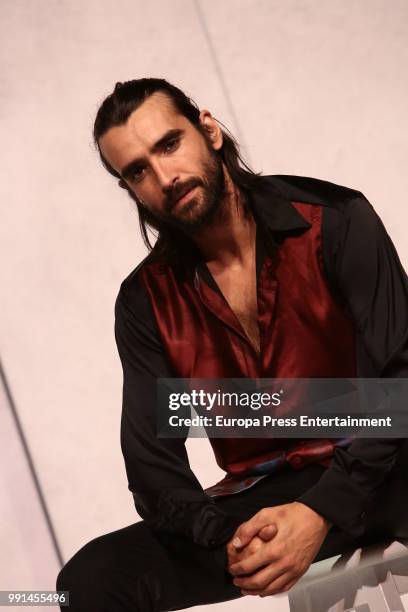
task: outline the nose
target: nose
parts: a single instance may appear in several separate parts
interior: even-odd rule
[[[169,162],[167,161],[160,161],[156,162],[154,169],[155,174],[158,182],[164,193],[166,193],[173,188],[174,184],[179,180],[179,175]]]

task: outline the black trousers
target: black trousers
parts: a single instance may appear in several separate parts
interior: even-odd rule
[[[60,608],[72,612],[160,612],[183,609],[196,605],[210,604],[240,597],[240,590],[232,582],[232,578],[225,569],[226,555],[225,546],[212,550],[199,546],[184,538],[164,533],[153,532],[144,522],[140,521],[119,530],[97,537],[86,544],[67,562],[58,575],[56,589],[70,592],[70,606]],[[365,544],[395,537],[408,537],[408,520],[405,516],[408,505],[408,444],[406,444],[396,464],[378,493],[378,502],[368,519],[365,535],[357,540],[333,526],[324,541],[315,561],[348,551]],[[227,512],[243,521],[247,520],[262,508],[291,502],[315,483],[325,469],[318,465],[310,465],[297,472],[289,467],[281,473],[267,477],[248,490],[232,496],[221,498],[216,502]]]

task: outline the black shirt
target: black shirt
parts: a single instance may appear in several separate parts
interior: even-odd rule
[[[322,255],[328,284],[336,298],[352,317],[356,332],[358,357],[358,375],[362,377],[404,377],[408,375],[408,281],[393,245],[379,217],[361,192],[316,179],[290,176],[265,177],[274,191],[273,205],[269,207],[254,200],[257,223],[261,223],[274,246],[286,235],[297,232],[303,223],[291,201],[314,203],[323,207],[322,224]],[[146,259],[122,282],[115,306],[115,334],[124,375],[121,441],[130,490],[133,494],[136,509],[152,528],[179,534],[205,546],[218,546],[230,538],[236,527],[204,491],[189,466],[183,439],[156,438],[156,379],[174,377],[172,366],[165,354],[148,295],[139,281],[137,273]],[[367,439],[357,438],[347,449],[336,448],[331,464],[316,485],[297,499],[328,519],[335,525],[355,537],[363,534],[365,513],[376,491],[394,464],[403,439]],[[208,272],[197,264],[198,273],[216,290],[220,291]],[[257,251],[257,270],[263,258],[260,247]]]

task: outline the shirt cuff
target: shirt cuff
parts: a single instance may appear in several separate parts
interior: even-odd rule
[[[371,496],[354,482],[351,476],[334,468],[328,468],[315,485],[295,500],[298,502],[303,503],[328,520],[335,526],[349,535],[356,538],[360,537],[365,532],[367,521],[367,513],[370,506]]]
[[[227,544],[233,536],[235,532],[238,528],[244,521],[244,519],[229,515],[224,515],[224,519],[216,533],[216,537],[210,539],[207,546],[211,548],[211,547],[215,547],[221,544]]]

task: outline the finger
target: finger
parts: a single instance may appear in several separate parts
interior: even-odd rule
[[[282,588],[280,592],[286,592],[290,590],[298,581],[300,577],[301,576],[297,576],[297,577],[290,581],[283,587]]]
[[[227,562],[228,568],[244,559],[245,557],[244,555],[236,554],[228,554],[228,564]]]
[[[300,576],[290,579],[284,584],[284,580],[283,576],[273,582],[269,585],[263,590],[258,593],[259,597],[264,597],[274,595],[285,592],[289,591],[294,585],[299,580]]]
[[[249,543],[250,540],[263,528],[270,524],[271,524],[270,515],[262,509],[250,519],[240,525],[235,533],[232,543],[236,548],[241,548]]]
[[[241,593],[245,595],[258,595],[256,596],[264,597],[284,592],[292,586],[298,579],[293,579],[293,575],[287,572],[283,572],[278,578],[271,583],[267,584],[265,588],[261,589],[254,589],[242,588]]]
[[[259,531],[258,535],[262,540],[267,541],[271,540],[277,533],[277,528],[275,524],[271,524],[264,527]]]
[[[290,578],[293,578],[293,572],[291,575],[287,567],[275,563],[269,565],[250,575],[242,576],[238,576],[234,578],[233,583],[240,588],[246,590],[251,590],[262,591],[268,587],[273,581],[278,579],[280,576],[287,575],[284,585]]]
[[[227,551],[228,555],[232,558],[236,557],[238,561],[239,559],[246,550],[246,555],[244,556],[247,556],[249,548],[248,546],[240,548],[236,548],[233,544],[231,540],[227,545]]]
[[[267,550],[263,547],[249,556],[237,562],[230,565],[229,572],[234,576],[238,576],[248,574],[252,574],[263,567],[279,560],[280,558],[278,554],[272,549]]]
[[[255,550],[252,551],[248,549],[248,546],[242,549],[238,550],[235,554],[228,555],[228,568],[242,561],[250,556],[256,552]]]
[[[228,543],[226,547],[227,554],[229,558],[233,558],[238,556],[239,553],[237,549],[230,543]]]

